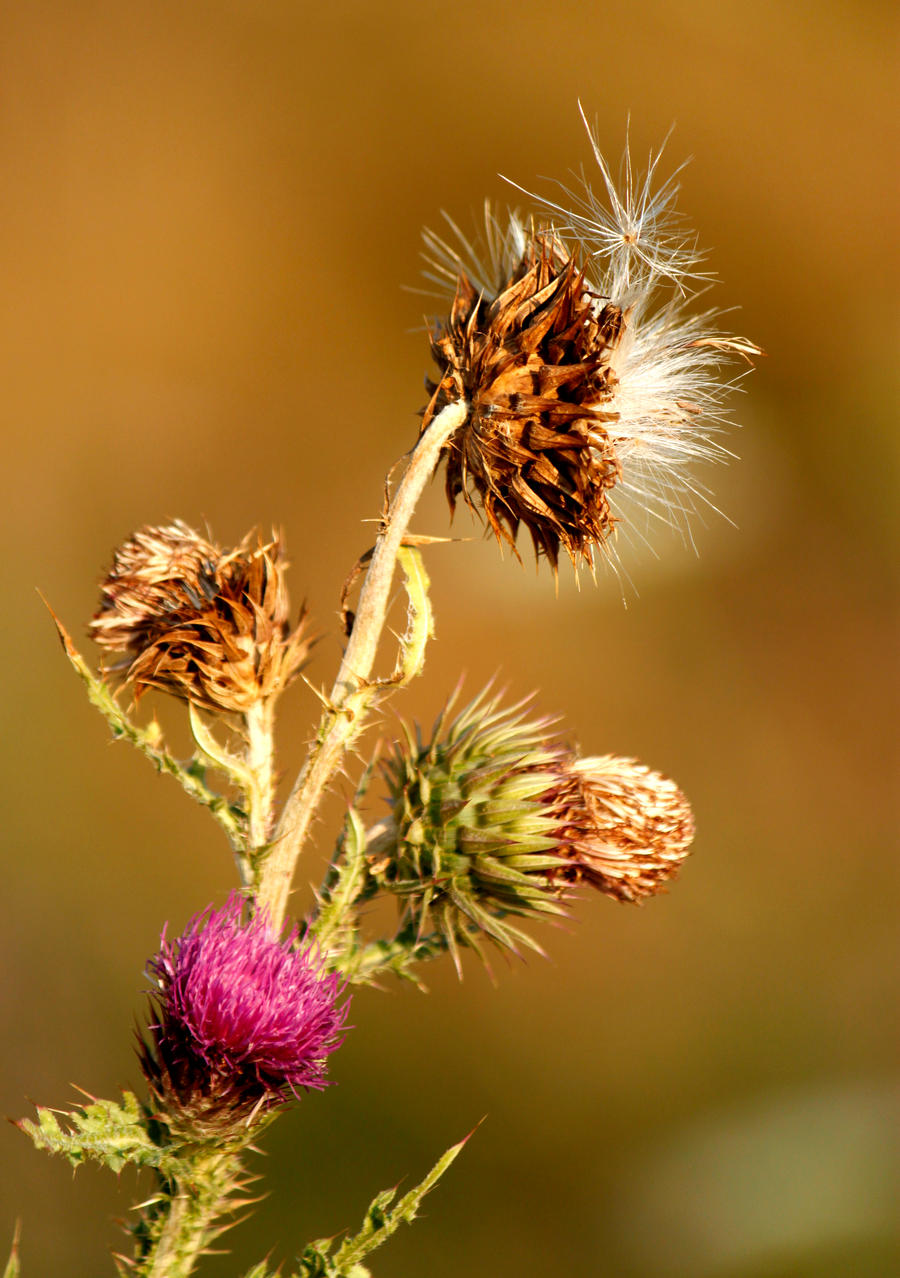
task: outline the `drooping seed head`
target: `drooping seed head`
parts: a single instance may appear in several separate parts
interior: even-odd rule
[[[451,294],[449,314],[433,323],[430,346],[440,375],[431,383],[423,430],[446,404],[463,400],[469,415],[445,446],[446,492],[452,510],[459,498],[483,511],[494,534],[514,547],[519,527],[527,528],[535,549],[556,567],[560,547],[573,559],[592,565],[594,548],[607,549],[622,512],[638,506],[649,516],[680,525],[697,500],[706,500],[702,486],[690,473],[691,464],[726,456],[715,437],[722,424],[722,401],[729,385],[721,378],[721,366],[738,355],[747,359],[760,351],[752,342],[718,333],[715,312],[688,314],[687,282],[702,275],[695,240],[682,228],[673,204],[678,188],[673,179],[652,191],[659,156],[652,157],[645,182],[636,184],[627,154],[621,195],[591,135],[608,203],[604,204],[585,181],[583,192],[564,192],[566,205],[535,196],[540,211],[528,221],[513,211],[503,223],[487,208],[482,244],[473,246],[453,227],[461,248],[426,232],[428,278]]]
[[[159,951],[148,967],[154,983],[149,1041],[140,1040],[141,1066],[167,1122],[177,1130],[199,1138],[234,1129],[260,1113],[307,1090],[325,1087],[327,1057],[341,1042],[349,1004],[339,1004],[339,978],[325,971],[315,950],[296,948],[296,931],[283,941],[270,931],[264,914],[244,920],[240,895],[233,894],[221,910],[209,907],[195,917],[179,939],[171,944],[163,934]]]
[[[149,688],[162,690],[210,711],[244,713],[258,702],[278,695],[304,665],[312,644],[305,627],[305,609],[293,629],[289,620],[290,605],[284,575],[286,564],[278,538],[266,543],[249,533],[238,547],[227,553],[180,522],[168,526],[142,528],[116,550],[112,567],[101,587],[101,605],[90,625],[91,636],[108,651],[125,655],[109,669],[134,687],[136,698]]]

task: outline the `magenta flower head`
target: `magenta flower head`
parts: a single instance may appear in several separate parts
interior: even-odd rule
[[[315,950],[295,948],[296,930],[283,941],[271,931],[264,913],[244,921],[241,896],[234,892],[219,911],[210,906],[195,917],[179,940],[169,944],[163,932],[160,951],[148,966],[157,988],[151,999],[153,1018],[149,1027],[150,1043],[141,1039],[141,1066],[170,1126],[198,1138],[220,1134],[297,1095],[301,1090],[324,1088],[327,1057],[341,1042],[349,1002],[337,1003],[341,992],[338,977],[325,971]]]

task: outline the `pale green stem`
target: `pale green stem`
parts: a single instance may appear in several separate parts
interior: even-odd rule
[[[249,777],[246,794],[248,825],[248,852],[251,859],[266,845],[271,834],[274,797],[274,775],[273,771],[274,743],[273,738],[274,700],[258,701],[245,715],[245,723],[247,743],[245,762]]]
[[[136,1260],[134,1272],[142,1278],[188,1278],[199,1258],[221,1231],[221,1226],[216,1223],[219,1217],[234,1209],[234,1190],[240,1187],[241,1166],[234,1154],[226,1153],[199,1156],[190,1179],[173,1187],[173,1193],[160,1206],[165,1218],[147,1253]]]
[[[263,866],[258,896],[258,906],[267,910],[272,924],[279,928],[284,918],[295,866],[317,807],[348,746],[361,730],[363,720],[375,697],[366,694],[386,616],[397,557],[419,497],[433,473],[442,447],[465,420],[468,406],[462,401],[446,406],[419,439],[388,509],[364,582],[350,639],[315,740],[282,813],[271,849]]]

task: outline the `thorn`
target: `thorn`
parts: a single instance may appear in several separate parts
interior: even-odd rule
[[[462,1148],[466,1144],[485,1121],[487,1121],[488,1115],[487,1113],[482,1116],[474,1126],[458,1143],[458,1148]]]
[[[332,714],[337,714],[338,710],[324,691],[316,688],[306,676],[301,673],[300,677],[302,681],[319,701],[323,708]],[[307,745],[312,744],[307,741]]]
[[[65,627],[44,594],[38,588],[37,592],[39,597],[50,614],[53,621],[57,629],[59,637],[65,651],[70,658],[78,655],[77,651],[72,640]]]

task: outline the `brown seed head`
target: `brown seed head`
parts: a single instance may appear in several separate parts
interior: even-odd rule
[[[286,564],[278,538],[266,543],[249,533],[236,549],[226,553],[179,521],[166,527],[143,527],[116,551],[112,568],[101,587],[101,605],[90,625],[91,636],[108,651],[124,653],[124,659],[109,668],[134,686],[136,698],[149,688],[160,689],[210,711],[244,713],[256,703],[279,694],[306,661],[312,643],[304,627],[304,609],[293,631],[289,619],[289,602],[284,576]]]
[[[626,315],[614,304],[597,305],[578,263],[553,233],[535,233],[493,298],[478,291],[465,273],[460,274],[450,314],[432,332],[432,353],[441,373],[440,381],[428,383],[432,396],[425,414],[423,430],[446,404],[463,399],[471,406],[467,419],[447,444],[445,489],[452,511],[460,494],[471,507],[477,498],[498,541],[505,539],[514,548],[519,525],[527,527],[536,550],[556,566],[561,545],[575,563],[578,556],[592,563],[592,546],[606,541],[614,525],[607,494],[619,478],[620,468],[604,422],[616,420],[617,412],[604,412],[617,382],[610,359],[627,325]]]
[[[638,901],[661,890],[666,881],[676,876],[694,838],[694,819],[689,803],[674,782],[632,760],[608,756],[576,760],[569,769],[570,799],[569,825],[563,835],[569,862],[559,876],[568,882],[587,882],[608,895],[623,901]]]
[[[645,174],[639,174],[626,147],[619,183],[615,182],[588,120],[584,119],[602,185],[595,194],[586,176],[571,190],[557,188],[547,197],[517,188],[534,202],[530,218],[513,209],[500,217],[486,206],[484,226],[471,240],[447,218],[452,233],[448,241],[426,230],[425,276],[436,289],[446,313],[431,326],[432,355],[439,369],[425,413],[425,426],[447,404],[464,401],[469,415],[445,445],[446,491],[452,510],[459,497],[483,512],[497,539],[514,545],[518,527],[526,526],[536,549],[556,567],[560,549],[592,566],[595,547],[618,559],[612,536],[622,524],[640,539],[662,520],[690,537],[690,517],[700,504],[713,505],[693,467],[728,457],[717,438],[727,421],[724,404],[734,379],[722,372],[735,358],[750,362],[760,349],[749,340],[720,332],[717,311],[695,312],[691,301],[695,284],[711,278],[702,265],[704,255],[676,208],[677,174],[659,182],[660,153],[651,153]]]

